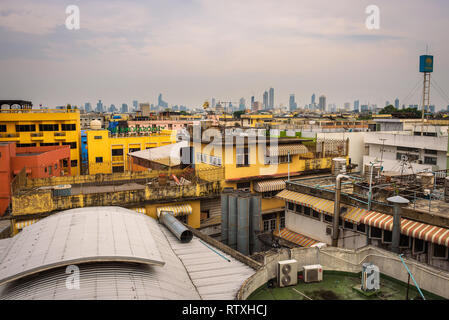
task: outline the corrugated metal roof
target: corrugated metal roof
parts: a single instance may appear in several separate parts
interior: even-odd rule
[[[288,155],[289,152],[291,156],[292,155],[305,154],[310,152],[306,146],[302,144],[288,144],[284,145],[280,145],[272,147],[269,146],[265,149],[267,149],[267,154],[270,156],[283,156]]]
[[[42,219],[7,241],[0,241],[1,264],[5,281],[10,280],[0,286],[0,299],[174,299],[178,300],[213,299],[235,299],[238,290],[246,279],[256,272],[246,265],[195,237],[190,243],[182,243],[164,226],[148,216],[124,208],[114,207],[90,207],[81,209],[70,210]],[[119,252],[132,248],[139,252],[143,250],[149,238],[160,254],[159,258],[163,265],[152,265],[144,263],[131,263],[126,260],[100,262],[94,252],[108,252],[112,246]],[[80,288],[71,290],[66,287],[67,274],[65,265],[57,264],[42,264],[31,271],[39,270],[39,273],[31,274],[29,261],[36,262],[37,257],[41,257],[41,263],[49,262],[50,257],[63,259],[80,252],[90,254],[93,262],[76,264],[80,270]],[[136,249],[135,241],[140,241],[141,249]],[[80,250],[76,251],[74,244],[77,239]],[[88,245],[93,241],[98,241],[99,245]],[[97,238],[89,233],[97,233]],[[6,248],[2,254],[1,247]],[[136,227],[137,221],[141,227]],[[47,233],[50,229],[54,233]],[[105,246],[108,241],[110,246]]]
[[[12,239],[10,244],[0,259],[0,284],[54,267],[87,262],[102,261],[125,261],[139,263],[164,265],[163,261],[152,234],[155,227],[150,224],[147,216],[125,209],[117,207],[91,207],[85,208],[68,210],[45,218],[27,227]]]
[[[182,243],[172,234],[165,227],[163,231],[167,238],[173,250],[185,266],[193,283],[197,289],[202,299],[208,300],[221,299],[234,300],[239,289],[245,280],[255,273],[255,270],[231,257],[218,249],[203,242],[195,236],[190,243]]]
[[[171,144],[164,146],[157,147],[144,150],[136,151],[129,154],[130,156],[146,160],[153,161],[164,164],[169,164],[173,166],[175,165],[179,165],[181,161],[180,152],[181,148],[190,146],[188,141],[182,141],[180,142]]]

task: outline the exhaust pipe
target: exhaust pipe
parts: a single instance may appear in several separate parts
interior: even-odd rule
[[[336,178],[336,188],[334,206],[333,228],[332,241],[332,246],[337,247],[338,247],[339,225],[340,207],[341,185],[341,180],[344,179],[351,179],[351,177],[347,175],[341,174],[339,174]]]
[[[191,241],[193,237],[193,233],[187,228],[178,220],[174,216],[173,212],[166,211],[162,211],[158,217],[161,222],[183,243],[187,243]]]

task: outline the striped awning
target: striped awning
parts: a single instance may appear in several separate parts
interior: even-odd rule
[[[279,236],[284,239],[291,242],[296,244],[302,247],[309,247],[315,244],[319,243],[320,242],[310,238],[298,233],[292,231],[286,228],[285,228],[280,231]]]
[[[449,229],[435,226],[407,219],[401,218],[401,233],[404,235],[445,246],[449,247]],[[364,216],[360,221],[371,226],[386,230],[392,231],[393,227],[393,216],[377,212],[371,212]]]
[[[31,219],[29,220],[19,221],[15,223],[15,226],[17,230],[21,230],[26,227],[29,226],[34,223],[40,220],[38,219]]]
[[[281,199],[311,208],[316,211],[325,214],[333,216],[334,214],[334,201],[329,200],[316,197],[305,194],[292,191],[288,190],[283,190],[275,196]],[[358,224],[363,216],[367,214],[369,211],[365,209],[346,205],[342,204],[340,210],[346,207],[347,211],[340,216],[343,220]]]
[[[157,214],[158,218],[159,216],[162,211],[173,212],[174,216],[179,216],[192,214],[193,210],[191,206],[188,204],[182,204],[184,205],[171,206],[161,207],[157,208]]]
[[[140,213],[146,214],[146,208],[142,207],[138,208],[133,208],[133,210],[139,213]]]
[[[274,179],[272,180],[268,180],[255,182],[254,185],[254,191],[259,192],[264,192],[281,190],[285,189],[286,186],[285,179]]]
[[[302,144],[288,144],[286,145],[278,145],[277,147],[273,147],[267,146],[266,150],[268,156],[283,156],[288,155],[289,151],[291,156],[292,155],[305,154],[310,152],[306,146]]]

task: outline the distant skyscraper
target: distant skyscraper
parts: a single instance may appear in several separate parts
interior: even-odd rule
[[[90,112],[92,108],[91,109],[91,104],[88,102],[86,102],[84,108],[86,112]]]
[[[168,103],[163,100],[162,98],[162,94],[160,93],[158,97],[158,107],[164,108],[168,108]]]
[[[268,104],[269,109],[273,109],[274,107],[274,88],[270,88],[269,91],[269,106]]]
[[[124,113],[128,113],[128,105],[125,103],[123,103],[121,107],[121,112]]]
[[[244,98],[242,97],[239,102],[239,109],[240,111],[244,111],[246,108],[246,102]]]
[[[139,104],[138,106],[138,102],[139,101],[135,100],[133,102],[133,111],[134,111],[138,110]]]
[[[118,111],[117,110],[114,104],[111,104],[109,110],[109,112],[113,113],[114,112]]]
[[[396,109],[399,109],[399,104],[400,102],[398,98],[395,99],[395,104],[394,105]]]
[[[255,107],[254,106],[255,99],[254,96],[251,96],[251,108]]]
[[[345,104],[344,102],[344,109],[345,111],[349,111],[350,109],[350,102],[346,102]]]
[[[289,104],[289,109],[291,112],[297,109],[297,103],[295,101],[295,95],[293,94],[290,95]]]
[[[266,90],[263,95],[263,109],[268,109],[268,93]]]
[[[359,100],[355,100],[354,103],[354,112],[358,112],[357,113],[359,112],[359,107],[360,105]]]
[[[97,103],[96,111],[99,112],[103,112],[103,104],[101,100],[100,99]]]
[[[326,97],[323,95],[322,94],[319,98],[319,110],[324,111],[325,111],[326,105]]]
[[[216,104],[216,102],[215,98],[212,98],[211,101],[211,108],[215,108]]]
[[[316,98],[315,94],[312,94],[311,99],[311,104],[314,105],[315,104],[315,100]]]

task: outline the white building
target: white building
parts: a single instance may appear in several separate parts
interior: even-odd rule
[[[409,131],[383,132],[370,132],[365,134],[365,155],[363,159],[364,166],[375,160],[382,161],[383,171],[394,171],[409,174],[425,171],[434,171],[446,169],[448,142],[448,127],[440,126],[424,126],[423,131],[421,126],[414,126],[413,130]]]

